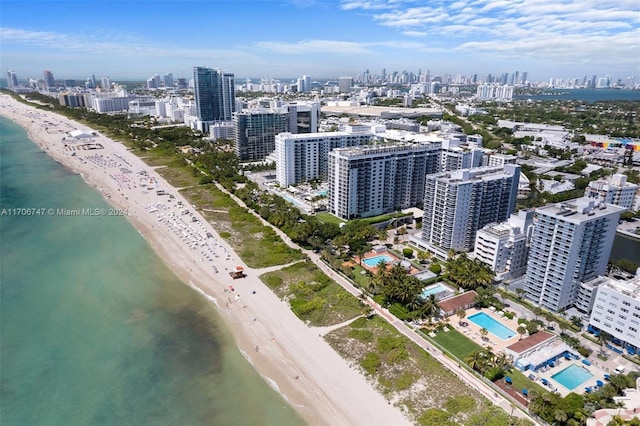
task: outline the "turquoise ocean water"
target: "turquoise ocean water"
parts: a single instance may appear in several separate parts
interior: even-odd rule
[[[296,425],[304,423],[287,403],[261,378],[239,352],[214,309],[206,300],[178,280],[163,264],[136,230],[123,217],[97,217],[29,216],[6,214],[0,217],[0,422],[4,425]],[[9,120],[0,117],[0,209],[27,208],[100,208],[108,206],[99,194],[48,156],[29,140],[25,131]]]

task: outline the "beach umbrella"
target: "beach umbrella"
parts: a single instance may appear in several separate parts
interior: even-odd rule
[[[522,394],[526,396],[528,395],[528,390],[526,389],[522,389]]]
[[[541,382],[545,385],[549,384],[548,383],[548,380],[546,378],[542,378]]]
[[[592,388],[590,387],[585,387],[585,391],[588,393],[590,393],[592,390]]]
[[[603,386],[603,382],[601,380],[597,380],[596,382],[597,386],[601,387]]]
[[[608,381],[609,379],[610,381],[610,377],[609,374],[604,374],[604,379]]]
[[[506,377],[505,378],[505,382],[508,384],[512,384],[512,379],[508,376]]]

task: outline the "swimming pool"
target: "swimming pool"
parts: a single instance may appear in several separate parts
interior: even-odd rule
[[[571,391],[595,376],[587,369],[577,365],[573,364],[559,372],[551,376],[551,378],[558,382],[561,385]]]
[[[422,292],[421,294],[421,298],[424,299],[431,295],[436,295],[443,292],[448,291],[449,289],[440,283],[438,283],[433,285],[425,287]]]
[[[507,327],[502,324],[484,312],[480,312],[467,318],[471,321],[482,328],[486,328],[489,332],[501,339],[504,340],[508,339],[516,335],[514,331]]]
[[[367,258],[362,260],[362,263],[369,267],[375,267],[382,261],[386,262],[384,263],[389,263],[394,261],[395,259],[389,255],[385,254]]]

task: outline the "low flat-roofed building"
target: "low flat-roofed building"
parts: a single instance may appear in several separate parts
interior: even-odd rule
[[[460,308],[467,309],[473,306],[475,302],[475,298],[479,295],[475,291],[471,290],[461,294],[457,296],[451,297],[438,303],[440,309],[443,316],[447,317],[455,314],[456,310]]]
[[[574,354],[574,350],[555,335],[551,333],[543,331],[539,331],[505,348],[505,353],[511,356],[515,367],[522,371],[529,370],[533,371],[545,365],[550,361],[554,361],[562,357],[566,354]]]

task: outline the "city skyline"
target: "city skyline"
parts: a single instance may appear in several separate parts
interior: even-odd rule
[[[335,78],[343,75],[354,76],[368,69],[371,74],[380,74],[381,70],[414,72],[430,70],[431,74],[492,74],[527,70],[532,81],[544,81],[550,78],[571,78],[589,74],[610,75],[614,80],[637,74],[640,69],[640,12],[635,1],[599,2],[588,0],[561,2],[550,0],[515,0],[438,1],[427,6],[416,0],[243,1],[133,2],[93,2],[3,1],[0,22],[0,60],[4,68],[14,70],[20,78],[41,78],[43,69],[51,70],[57,78],[86,78],[89,74],[108,75],[113,79],[145,79],[157,73],[171,72],[177,77],[189,77],[194,66],[212,67],[235,73],[236,77],[292,77],[308,74],[314,79]]]

